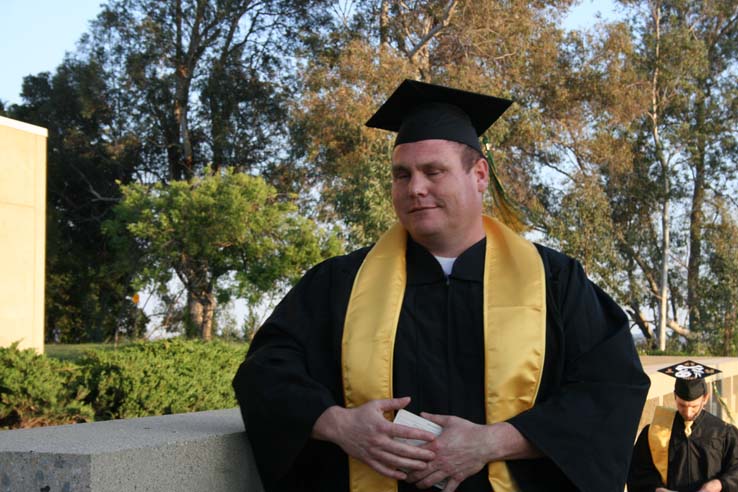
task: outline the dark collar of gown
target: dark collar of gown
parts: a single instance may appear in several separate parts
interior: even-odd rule
[[[408,236],[406,259],[407,257],[408,285],[419,285],[445,281],[445,276],[439,263],[433,255],[426,249]],[[483,282],[484,265],[486,242],[485,237],[463,252],[455,261],[450,277],[454,279],[479,282]]]

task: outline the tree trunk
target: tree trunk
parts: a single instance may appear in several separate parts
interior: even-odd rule
[[[170,175],[174,180],[180,180],[186,177],[183,164],[183,158],[181,142],[183,125],[181,123],[182,104],[181,99],[180,66],[184,57],[183,44],[183,21],[182,0],[177,0],[176,5],[175,24],[176,24],[175,53],[175,76],[176,80],[175,91],[175,97],[172,108],[173,114],[172,134],[166,143],[169,155]]]
[[[181,178],[191,179],[194,172],[194,158],[188,119],[189,105],[189,90],[191,86],[194,69],[200,56],[201,28],[204,10],[207,2],[199,0],[189,35],[189,44],[186,51],[184,47],[183,28],[184,24],[181,0],[177,0],[176,10],[176,49],[174,65],[175,71],[175,89],[173,110],[180,139],[176,142],[169,142],[170,145],[175,144],[181,148],[181,160],[179,168],[175,174]]]
[[[661,168],[662,191],[663,195],[661,223],[662,229],[661,251],[662,255],[661,270],[659,290],[659,348],[663,351],[666,347],[666,332],[668,300],[668,274],[670,247],[670,218],[669,214],[670,188],[668,161],[665,156],[659,132],[660,116],[661,111],[659,94],[660,72],[660,2],[655,2],[652,6],[652,18],[654,25],[655,46],[653,75],[651,85],[651,128],[656,158]]]
[[[188,316],[185,323],[185,335],[189,338],[194,338],[200,334],[201,334],[201,328],[203,323],[204,313],[203,305],[198,296],[193,292],[188,290],[187,297]]]
[[[210,292],[202,292],[194,293],[188,292],[188,311],[189,317],[186,329],[186,333],[187,337],[192,338],[199,337],[203,340],[211,340],[213,336],[213,326],[214,314],[217,303],[215,296]]]
[[[214,313],[217,301],[212,293],[202,293],[201,298],[203,311],[202,312],[202,320],[200,328],[201,339],[208,341],[212,339],[213,333],[213,325]]]
[[[662,253],[661,276],[660,281],[660,297],[659,302],[660,306],[659,313],[659,348],[663,351],[666,347],[666,333],[668,298],[668,279],[669,265],[670,243],[670,219],[669,196],[669,186],[668,167],[664,162],[663,171],[663,189],[664,195],[662,207],[662,243],[661,247]]]
[[[180,176],[190,180],[193,174],[193,156],[191,140],[188,123],[188,109],[189,81],[187,78],[186,67],[179,66],[177,70],[177,85],[174,111],[181,141],[182,156]]]
[[[736,322],[736,314],[734,310],[724,316],[724,320],[723,327],[724,325],[723,344],[723,352],[721,355],[725,356],[729,356],[733,354],[733,346],[734,330]]]
[[[448,0],[439,18],[435,16],[426,18],[422,36],[407,53],[408,58],[417,68],[421,80],[430,81],[432,77],[432,70],[429,45],[438,34],[449,25],[452,19],[456,8],[458,4],[457,0]]]
[[[230,116],[223,106],[227,103],[218,86],[218,78],[225,76],[220,63],[213,67],[213,77],[208,81],[209,87],[208,103],[210,107],[211,119],[212,159],[212,168],[213,172],[217,172],[220,168],[228,164],[225,157],[226,153],[225,151],[229,136],[228,119]]]
[[[698,133],[696,150],[693,158],[694,180],[694,187],[691,205],[689,232],[689,254],[687,274],[687,288],[688,324],[690,331],[699,331],[699,291],[700,283],[699,272],[701,261],[702,232],[704,217],[702,209],[705,198],[705,139],[704,135],[705,115],[704,91],[697,105],[697,114],[695,128]]]

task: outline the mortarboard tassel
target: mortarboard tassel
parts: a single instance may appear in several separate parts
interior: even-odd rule
[[[483,143],[490,170],[490,193],[492,200],[495,213],[501,221],[516,231],[520,232],[526,229],[522,211],[518,204],[513,201],[507,194],[499,178],[492,154],[490,144],[488,138],[484,135]]]

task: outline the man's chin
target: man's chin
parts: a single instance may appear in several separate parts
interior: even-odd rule
[[[438,236],[440,230],[437,225],[412,223],[408,224],[405,224],[405,228],[413,239],[420,244],[424,244],[426,241]]]

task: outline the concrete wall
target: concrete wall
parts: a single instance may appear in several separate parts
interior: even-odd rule
[[[44,341],[44,283],[45,239],[46,165],[46,148],[47,130],[0,116],[0,307],[0,346],[9,346],[12,342],[20,340],[20,348],[33,348],[43,353]]]
[[[0,431],[0,492],[42,491],[47,492],[129,492],[134,491],[167,492],[263,492],[238,409],[194,413],[8,431]]]
[[[53,492],[125,492],[138,490],[172,492],[263,492],[238,409],[186,414],[0,432],[0,492],[34,491]],[[651,421],[656,405],[673,405],[673,379],[656,372],[661,368],[681,361],[685,357],[642,357],[642,363],[653,381],[641,422],[642,426]],[[694,358],[699,362],[722,370],[716,385],[734,416],[738,397],[738,358]],[[713,399],[709,411],[728,420],[727,412]]]

